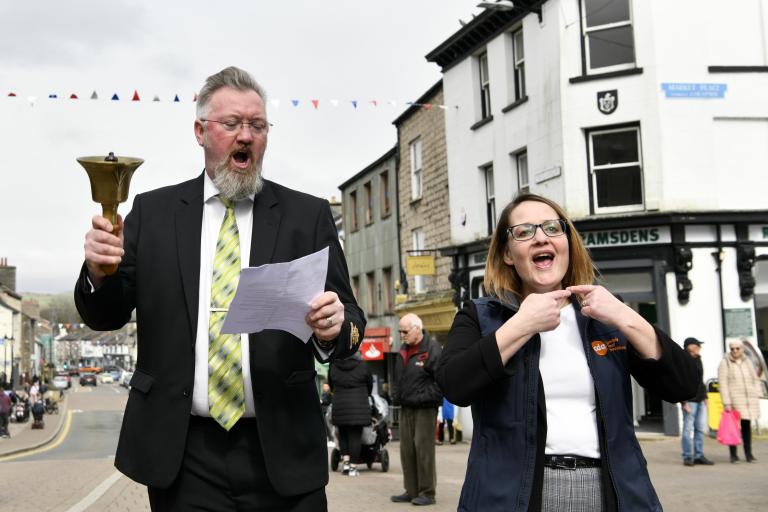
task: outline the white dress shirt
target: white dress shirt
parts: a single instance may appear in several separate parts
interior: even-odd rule
[[[204,185],[203,198],[204,202],[200,252],[200,272],[197,334],[195,344],[195,370],[192,403],[192,414],[200,416],[210,416],[208,397],[208,372],[209,326],[211,282],[217,239],[227,209],[217,197],[218,191],[206,171],[204,175]],[[249,266],[252,228],[254,195],[251,196],[235,203],[235,213],[239,236],[241,269]],[[249,361],[249,334],[241,334],[242,376],[244,380],[245,410],[243,417],[255,417],[255,411]]]

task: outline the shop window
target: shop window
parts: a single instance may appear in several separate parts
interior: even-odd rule
[[[643,196],[640,128],[636,127],[618,128],[588,132],[592,204],[595,213],[608,213],[620,211],[630,211],[642,209],[644,205]]]

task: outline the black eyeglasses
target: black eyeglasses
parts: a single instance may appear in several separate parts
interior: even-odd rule
[[[403,330],[401,329],[398,331],[401,336],[407,335],[413,328],[413,326],[412,326],[406,330]]]
[[[267,133],[272,124],[262,120],[245,121],[237,119],[217,120],[200,118],[200,121],[207,122],[213,122],[219,124],[228,132],[234,132],[239,131],[243,126],[247,127],[254,136],[261,136]]]
[[[564,235],[566,231],[566,222],[561,219],[546,220],[542,224],[524,223],[509,227],[506,231],[515,241],[524,241],[532,239],[535,235],[537,229],[540,228],[545,235],[549,237],[555,237]]]

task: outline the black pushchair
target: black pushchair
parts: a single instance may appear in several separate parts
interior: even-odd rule
[[[391,440],[391,434],[387,422],[389,411],[388,403],[375,393],[368,398],[371,403],[371,425],[363,427],[360,456],[357,461],[349,461],[355,464],[365,463],[368,469],[371,469],[374,463],[380,463],[383,472],[387,472],[389,468],[389,455],[387,450],[384,446]],[[335,445],[330,455],[330,467],[332,471],[336,472],[341,461],[341,454],[339,450],[338,432],[337,427],[332,427]],[[330,425],[333,404],[328,407],[325,420]]]

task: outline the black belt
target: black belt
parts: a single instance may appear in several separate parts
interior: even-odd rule
[[[567,469],[574,470],[577,468],[592,468],[601,467],[601,460],[592,458],[568,455],[550,455],[546,454],[544,457],[544,466],[557,469]]]

